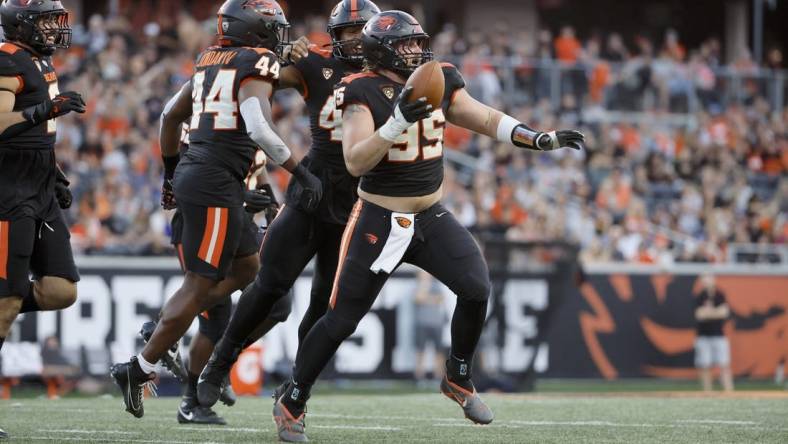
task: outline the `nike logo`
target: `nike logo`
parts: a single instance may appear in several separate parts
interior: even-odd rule
[[[203,383],[205,380],[202,373],[201,373],[199,377],[198,378],[198,385]]]
[[[448,213],[449,212],[445,211],[444,212],[437,214],[436,217],[439,218]]]
[[[190,421],[193,419],[194,415],[194,413],[192,412],[187,413],[183,411],[181,407],[179,407],[179,412],[186,420]]]

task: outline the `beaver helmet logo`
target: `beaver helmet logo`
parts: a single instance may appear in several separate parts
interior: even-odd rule
[[[394,27],[398,23],[398,19],[394,16],[385,15],[387,16],[381,16],[376,22],[375,26],[378,31],[388,31]]]
[[[410,227],[412,223],[411,220],[408,219],[404,217],[394,217],[397,222],[401,227],[406,229]]]
[[[253,9],[258,12],[262,14],[272,16],[276,16],[277,10],[275,3],[269,0],[247,0],[242,7],[247,8]]]

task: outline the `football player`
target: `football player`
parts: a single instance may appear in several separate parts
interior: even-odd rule
[[[345,75],[360,71],[363,63],[360,38],[362,26],[380,10],[373,2],[366,0],[342,0],[333,9],[328,21],[328,31],[332,39],[332,48],[311,47],[307,56],[301,58],[294,64],[282,69],[279,81],[279,88],[296,88],[305,98],[311,122],[312,147],[301,163],[321,179],[324,191],[322,202],[314,213],[300,204],[301,184],[293,180],[288,187],[286,204],[269,227],[261,249],[261,267],[256,279],[243,293],[223,338],[200,378],[198,390],[201,405],[211,406],[220,398],[226,377],[250,333],[257,325],[287,293],[310,260],[317,257],[309,307],[299,327],[299,343],[318,319],[325,313],[334,279],[342,233],[355,200],[358,181],[348,173],[343,159],[341,141],[340,112],[335,108],[333,88]]]
[[[51,55],[58,49],[70,47],[71,35],[67,10],[57,0],[4,0],[0,6],[0,14],[5,40],[0,46],[0,349],[18,313],[63,309],[75,303],[79,277],[73,258],[68,231],[61,210],[70,206],[71,198],[66,177],[56,164],[54,148],[56,136],[56,118],[71,112],[85,113],[85,104],[80,94],[72,91],[60,93]],[[0,438],[6,438],[7,434],[0,429]]]
[[[184,394],[176,416],[179,423],[210,424],[226,424],[225,420],[208,407],[200,406],[197,401],[196,390],[198,377],[229,321],[232,309],[232,299],[228,296],[235,291],[245,288],[253,279],[259,265],[258,261],[242,259],[251,256],[256,257],[262,238],[261,228],[256,225],[252,215],[263,211],[269,221],[275,216],[278,206],[265,171],[266,159],[264,151],[258,150],[246,180],[244,225],[235,258],[240,258],[249,267],[236,275],[229,276],[210,290],[220,302],[198,315],[198,331],[190,342],[189,351],[188,370],[181,361],[177,341],[164,356],[162,362],[185,386]],[[251,344],[278,323],[286,320],[290,313],[291,303],[289,298],[282,298],[249,340]],[[181,268],[185,270],[182,255],[183,215],[177,208],[171,222],[172,232],[172,243],[178,253]],[[150,321],[143,324],[140,333],[145,342],[149,341],[156,327],[156,322]],[[220,399],[227,406],[235,405],[236,397],[228,383]],[[173,192],[165,191],[162,196],[162,205],[166,210],[176,207]],[[188,150],[188,125],[184,123],[179,152],[181,156]]]
[[[255,267],[256,255],[236,258],[244,223],[244,181],[259,145],[274,162],[291,172],[302,188],[299,204],[313,212],[321,200],[322,188],[320,180],[296,160],[272,126],[270,98],[280,73],[280,57],[289,26],[280,5],[275,0],[226,0],[219,9],[217,24],[219,45],[208,48],[197,57],[193,77],[166,106],[163,112],[160,139],[165,169],[165,195],[170,191],[183,215],[181,246],[182,258],[186,271],[183,285],[163,307],[156,329],[140,354],[112,367],[111,374],[122,391],[126,410],[136,417],[144,416],[143,390],[155,377],[155,365],[181,337],[197,314],[212,306],[227,295],[210,291],[228,276],[235,276]],[[181,124],[190,118],[189,148],[181,159],[178,152]]]
[[[344,339],[351,335],[389,277],[403,261],[414,264],[436,277],[458,296],[451,324],[452,346],[441,388],[442,392],[461,406],[467,419],[479,424],[489,424],[494,414],[479,397],[471,380],[472,359],[484,322],[490,289],[487,265],[473,237],[441,203],[443,175],[443,135],[446,121],[521,148],[543,151],[564,147],[581,148],[584,141],[583,134],[573,130],[544,132],[534,130],[512,118],[473,99],[464,89],[464,82],[456,67],[444,63],[445,91],[440,107],[433,110],[424,97],[411,99],[412,87],[404,88],[404,84],[414,69],[432,58],[429,48],[429,37],[413,17],[401,11],[385,11],[370,19],[363,30],[362,43],[368,70],[346,77],[335,90],[335,104],[342,113],[343,153],[348,172],[360,178],[359,198],[351,214],[341,243],[340,262],[327,313],[310,330],[298,351],[292,380],[273,408],[280,441],[305,441],[304,414],[312,385]]]

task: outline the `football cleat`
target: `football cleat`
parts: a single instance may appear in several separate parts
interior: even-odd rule
[[[8,439],[9,437],[9,436],[4,430],[0,429],[0,439]]]
[[[289,384],[289,380],[287,380],[275,388],[272,394],[272,398],[274,399],[274,404],[276,404],[281,397],[285,392],[287,389]]]
[[[226,420],[215,413],[211,408],[200,406],[195,398],[184,398],[181,403],[178,409],[177,419],[179,423],[184,424],[224,425],[226,425]]]
[[[216,353],[214,352],[198,378],[197,393],[199,404],[206,407],[212,407],[219,400],[229,383],[229,374],[232,367],[233,363],[217,357]]]
[[[110,370],[110,374],[123,393],[123,400],[127,411],[137,418],[144,417],[144,409],[143,405],[144,389],[147,388],[156,397],[156,386],[152,380],[156,377],[155,373],[145,374],[139,367],[136,355],[128,362],[113,365]]]
[[[488,424],[492,422],[494,417],[493,413],[485,403],[483,402],[474,388],[470,391],[452,382],[444,375],[443,379],[440,386],[441,391],[444,395],[458,403],[462,408],[466,418],[477,424]]]
[[[165,368],[177,379],[181,382],[184,383],[188,382],[188,374],[181,359],[179,351],[179,340],[170,348],[161,360]],[[145,343],[147,344],[152,336],[157,324],[155,321],[150,321],[143,324],[139,333]]]
[[[237,400],[237,396],[233,389],[229,379],[229,373],[226,378],[224,387],[220,395],[219,400],[221,402],[225,405],[229,407],[233,406]]]
[[[273,409],[273,418],[277,428],[279,440],[283,442],[308,442],[308,438],[305,434],[305,412],[302,412],[298,417],[294,417],[283,403],[281,397],[275,402]]]

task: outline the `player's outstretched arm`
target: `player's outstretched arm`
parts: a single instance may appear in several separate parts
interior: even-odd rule
[[[424,97],[412,102],[407,101],[414,88],[405,87],[395,102],[392,114],[385,124],[375,131],[372,114],[366,106],[350,103],[344,106],[344,110],[342,114],[343,136],[343,153],[348,172],[353,176],[358,177],[373,169],[384,157],[397,139],[411,126],[419,120],[429,117],[432,111],[432,106],[427,103]],[[342,106],[341,89],[335,90],[337,107]]]
[[[47,99],[43,102],[29,107],[21,111],[14,112],[15,96],[20,86],[20,81],[15,77],[0,77],[0,140],[6,140],[19,134],[46,121],[74,111],[80,113],[85,113],[85,103],[80,94],[73,92],[60,93],[52,99]]]
[[[172,183],[173,176],[180,159],[179,147],[182,128],[183,123],[192,115],[192,89],[190,81],[183,85],[179,91],[166,103],[160,117],[160,144],[164,168],[164,178],[162,189],[161,205],[166,210],[174,209],[176,205]]]
[[[262,80],[252,80],[242,84],[238,94],[241,114],[250,138],[259,145],[270,159],[290,172],[303,187],[302,200],[303,208],[309,211],[316,209],[322,197],[322,185],[319,179],[294,159],[290,150],[275,131],[269,99],[273,91],[272,83]]]
[[[446,117],[450,123],[463,127],[506,143],[510,143],[518,147],[540,151],[547,151],[566,147],[578,150],[583,149],[585,141],[583,134],[575,130],[560,130],[547,132],[537,131],[518,121],[514,118],[479,102],[469,95],[465,89],[460,89],[456,92],[454,100],[448,110]]]

